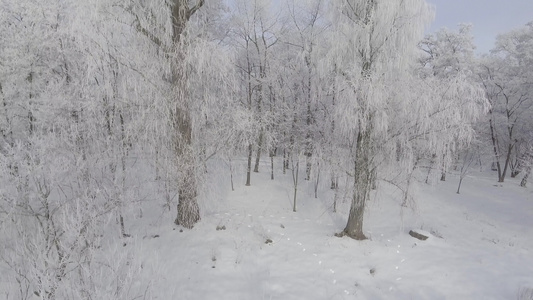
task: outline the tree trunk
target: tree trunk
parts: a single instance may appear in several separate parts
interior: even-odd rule
[[[248,152],[247,169],[246,184],[244,185],[249,186],[250,186],[251,168],[253,153],[253,148],[252,144],[249,144],[248,147]]]
[[[371,149],[371,127],[368,126],[367,130],[363,132],[360,128],[357,138],[356,152],[354,172],[354,188],[348,221],[346,226],[341,235],[346,235],[354,239],[359,240],[367,239],[363,232],[363,219],[366,203],[369,198],[371,188],[372,178]]]
[[[298,162],[297,160],[296,165],[292,164],[293,168],[292,169],[292,174],[294,187],[293,206],[293,212],[296,212],[297,194],[298,185],[299,169],[299,156],[298,158]]]
[[[288,161],[287,151],[285,149],[283,152],[283,174],[286,174],[286,171],[288,167],[289,162]]]
[[[259,166],[261,153],[263,145],[263,136],[264,134],[262,129],[261,129],[258,141],[258,146],[255,163],[254,170],[255,174],[259,172]]]
[[[274,180],[274,162],[275,150],[274,150],[270,152],[271,168],[271,180]]]
[[[433,154],[431,159],[430,162],[428,169],[427,175],[426,176],[425,183],[428,184],[429,182],[429,180],[434,163],[435,165],[435,160],[436,156],[437,155]]]
[[[339,191],[338,187],[335,187],[334,193],[333,206],[333,212],[336,213],[337,211],[337,204]]]
[[[460,180],[458,186],[458,188],[456,193],[459,194],[460,194],[460,190],[462,183],[464,177],[462,176],[461,175]]]
[[[527,167],[526,172],[526,173],[522,179],[520,185],[522,187],[526,187],[529,175],[530,175],[532,167]]]
[[[234,191],[233,174],[233,170],[232,161],[233,160],[229,159],[229,164],[230,174],[231,190]]]
[[[497,169],[498,175],[498,180],[499,182],[503,182],[501,166],[500,164],[499,157],[498,142],[496,134],[493,123],[492,114],[492,110],[489,110],[489,113],[491,116],[489,120],[490,129],[491,135],[491,139],[493,148],[493,152],[495,156],[495,161]]]
[[[172,62],[172,84],[174,91],[174,95],[172,107],[173,143],[174,143],[177,165],[181,171],[180,177],[178,181],[178,190],[179,202],[177,208],[177,217],[174,223],[191,229],[200,219],[199,207],[197,201],[196,161],[193,153],[192,126],[192,120],[187,89],[185,81],[184,67],[181,61],[183,57],[184,53],[180,52],[180,40],[186,25],[192,15],[204,4],[204,0],[200,0],[190,9],[188,0],[173,0],[172,13],[173,47],[179,51]]]
[[[320,177],[320,171],[317,165],[317,169],[316,173],[317,175],[314,188],[314,198],[317,199],[318,197],[317,192],[318,194],[318,188]]]
[[[185,174],[181,177],[180,184],[181,185],[178,191],[179,198],[179,202],[177,207],[178,213],[175,223],[176,225],[180,225],[186,228],[190,229],[200,220],[200,216],[199,207],[197,201],[197,196],[195,171],[194,168],[188,168]]]
[[[504,166],[503,170],[501,173],[499,180],[499,182],[504,182],[505,177],[510,163],[512,152],[512,150],[514,145],[511,143],[509,143],[508,146],[505,163]]]
[[[306,181],[310,181],[311,175],[311,171],[312,167],[311,158],[312,155],[311,152],[308,152],[305,154],[306,158],[306,174],[305,179]]]
[[[418,159],[416,160],[415,161],[413,167],[411,171],[408,175],[406,189],[403,196],[402,207],[407,207],[408,205],[410,190],[412,182],[414,175],[415,170],[416,170],[418,165],[419,159]],[[375,172],[374,172],[372,173],[377,173]]]

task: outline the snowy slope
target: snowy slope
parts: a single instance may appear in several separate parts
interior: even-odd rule
[[[520,188],[513,179],[501,185],[496,183],[492,174],[479,173],[465,179],[460,196],[456,193],[458,178],[449,175],[448,181],[435,186],[421,186],[415,209],[400,207],[398,193],[386,187],[368,205],[365,226],[369,240],[363,241],[333,237],[334,232],[340,232],[345,224],[349,203],[340,204],[339,213],[331,213],[332,192],[327,191],[314,200],[311,183],[303,182],[298,201],[298,212],[292,212],[292,180],[289,174],[280,176],[272,182],[265,172],[253,175],[251,187],[244,187],[242,177],[235,178],[235,192],[230,192],[226,176],[219,176],[219,184],[228,186],[217,190],[204,206],[203,220],[190,231],[172,225],[173,213],[162,214],[160,209],[153,209],[154,218],[147,216],[142,219],[152,220],[150,224],[130,228],[134,236],[126,247],[136,247],[143,268],[137,284],[150,286],[149,296],[155,299],[517,299],[519,291],[533,287],[533,194],[530,188]],[[420,229],[431,237],[425,241],[420,241],[408,235],[410,229]]]

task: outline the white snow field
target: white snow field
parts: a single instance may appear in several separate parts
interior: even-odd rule
[[[265,164],[260,174],[252,173],[252,186],[244,187],[244,172],[235,175],[235,191],[230,191],[229,174],[214,180],[220,186],[212,190],[208,201],[204,201],[202,220],[190,231],[173,225],[174,211],[161,215],[161,208],[154,207],[151,217],[147,211],[143,219],[152,223],[135,225],[130,231],[134,236],[126,247],[137,247],[143,270],[137,284],[149,284],[152,299],[415,299],[533,299],[533,189],[518,187],[519,180],[510,178],[503,184],[496,183],[496,174],[474,172],[464,180],[460,195],[456,193],[459,178],[451,173],[446,181],[433,186],[420,184],[415,209],[400,206],[401,194],[390,187],[381,186],[382,192],[373,195],[365,216],[365,228],[369,240],[363,241],[335,237],[334,233],[343,231],[350,202],[340,203],[336,214],[332,212],[333,193],[327,190],[314,199],[312,183],[301,181],[298,197],[298,212],[292,212],[293,187],[291,174],[279,175],[271,181]],[[407,233],[414,228],[430,236],[425,242],[414,238]]]

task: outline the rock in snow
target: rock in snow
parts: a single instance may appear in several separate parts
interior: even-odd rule
[[[424,234],[422,234],[420,233],[415,230],[410,230],[409,232],[409,236],[410,235],[413,237],[423,241],[428,239],[429,236]]]

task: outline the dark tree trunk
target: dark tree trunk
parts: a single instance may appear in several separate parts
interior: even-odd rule
[[[367,239],[363,232],[363,219],[366,203],[369,198],[372,182],[372,174],[373,170],[371,162],[371,129],[370,125],[365,132],[359,131],[357,138],[356,152],[354,172],[354,188],[348,221],[346,226],[341,235],[346,235],[354,239],[359,240]]]
[[[231,159],[229,159],[229,164],[230,174],[231,190],[234,191],[233,174],[233,168]]]
[[[192,119],[189,105],[187,88],[185,82],[185,76],[181,60],[185,53],[179,53],[175,57],[172,63],[172,83],[174,91],[173,107],[172,112],[172,122],[174,133],[173,141],[175,149],[177,163],[181,170],[178,186],[179,203],[177,207],[177,217],[174,223],[190,229],[200,220],[200,214],[197,199],[196,162],[192,147],[193,146],[192,133]],[[180,40],[186,25],[192,15],[204,4],[204,0],[200,0],[191,8],[188,0],[172,0],[172,14],[173,48],[179,50]]]
[[[264,133],[263,135],[263,130],[261,130],[258,140],[258,147],[256,155],[255,165],[254,168],[254,172],[257,173],[259,172],[259,166],[261,153],[263,145],[263,139]]]
[[[247,169],[246,184],[244,185],[249,186],[250,186],[251,168],[253,153],[253,148],[252,144],[249,144],[248,147],[248,152]]]
[[[283,152],[283,174],[286,174],[286,170],[288,169],[289,163],[287,152],[285,149]]]
[[[296,163],[296,165],[295,166],[293,161],[293,163],[292,174],[294,187],[293,204],[293,212],[296,212],[297,198],[298,183],[299,171],[299,157],[298,160]]]
[[[460,180],[458,186],[458,188],[456,193],[459,194],[460,194],[460,190],[462,183],[464,177],[462,176],[461,175]]]
[[[526,172],[526,173],[522,179],[520,185],[522,187],[526,187],[528,179],[528,178],[530,175],[532,167],[527,167]]]
[[[274,180],[274,162],[275,150],[274,150],[270,152],[271,168],[271,180]]]
[[[507,171],[508,170],[511,158],[513,146],[515,146],[511,143],[508,143],[506,158],[503,170],[499,179],[499,182],[504,182]]]
[[[194,168],[188,168],[188,171],[182,176],[180,184],[181,186],[178,191],[179,198],[179,202],[177,207],[178,213],[175,223],[176,225],[180,225],[186,228],[191,229],[200,219],[200,214],[199,207],[197,201],[197,196],[195,172]]]
[[[305,153],[306,159],[306,174],[305,179],[306,181],[310,181],[311,176],[311,172],[312,166],[311,159],[312,155],[311,152],[307,152]]]
[[[498,174],[498,181],[503,183],[504,177],[502,177],[502,171],[499,159],[500,159],[498,143],[498,141],[493,123],[492,114],[492,110],[490,110],[489,113],[491,116],[489,120],[489,124],[491,135],[491,139],[493,148],[493,152],[495,157],[495,161]]]

